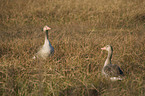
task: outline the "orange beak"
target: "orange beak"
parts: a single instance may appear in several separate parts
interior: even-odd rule
[[[106,50],[106,47],[102,47],[104,48],[101,48],[101,50]]]
[[[50,30],[52,28],[48,27],[47,26],[47,30]]]

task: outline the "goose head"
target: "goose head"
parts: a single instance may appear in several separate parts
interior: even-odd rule
[[[107,51],[110,52],[114,51],[113,50],[113,49],[111,45],[107,45],[104,47],[100,49],[105,50]]]
[[[42,30],[45,31],[47,31],[51,29],[51,28],[46,25],[47,26],[44,26]]]

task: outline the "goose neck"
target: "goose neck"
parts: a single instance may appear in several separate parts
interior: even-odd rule
[[[105,66],[109,64],[111,64],[112,52],[113,51],[108,51],[108,55],[104,65]]]
[[[48,45],[47,44],[49,45],[48,34],[48,30],[46,30],[45,39],[44,45]]]
[[[45,33],[45,38],[48,39],[48,30],[46,30]]]

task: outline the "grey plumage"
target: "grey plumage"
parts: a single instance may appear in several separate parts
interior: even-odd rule
[[[123,76],[124,75],[123,72],[118,65],[114,64],[109,64],[105,66],[104,65],[103,69],[106,74],[107,72],[107,75],[112,77]]]

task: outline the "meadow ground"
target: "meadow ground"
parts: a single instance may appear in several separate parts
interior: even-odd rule
[[[0,0],[0,77],[0,95],[3,96],[145,96],[145,0]],[[112,63],[117,64],[122,68],[125,74],[125,79],[121,81],[113,82],[101,76],[101,71],[108,52],[101,52],[101,48],[108,44],[112,45],[114,50],[112,61]],[[37,49],[44,43],[44,34],[40,29],[45,25],[49,25],[52,29],[49,33],[49,39],[55,50],[55,55],[45,60],[32,60],[33,55],[37,52]]]

